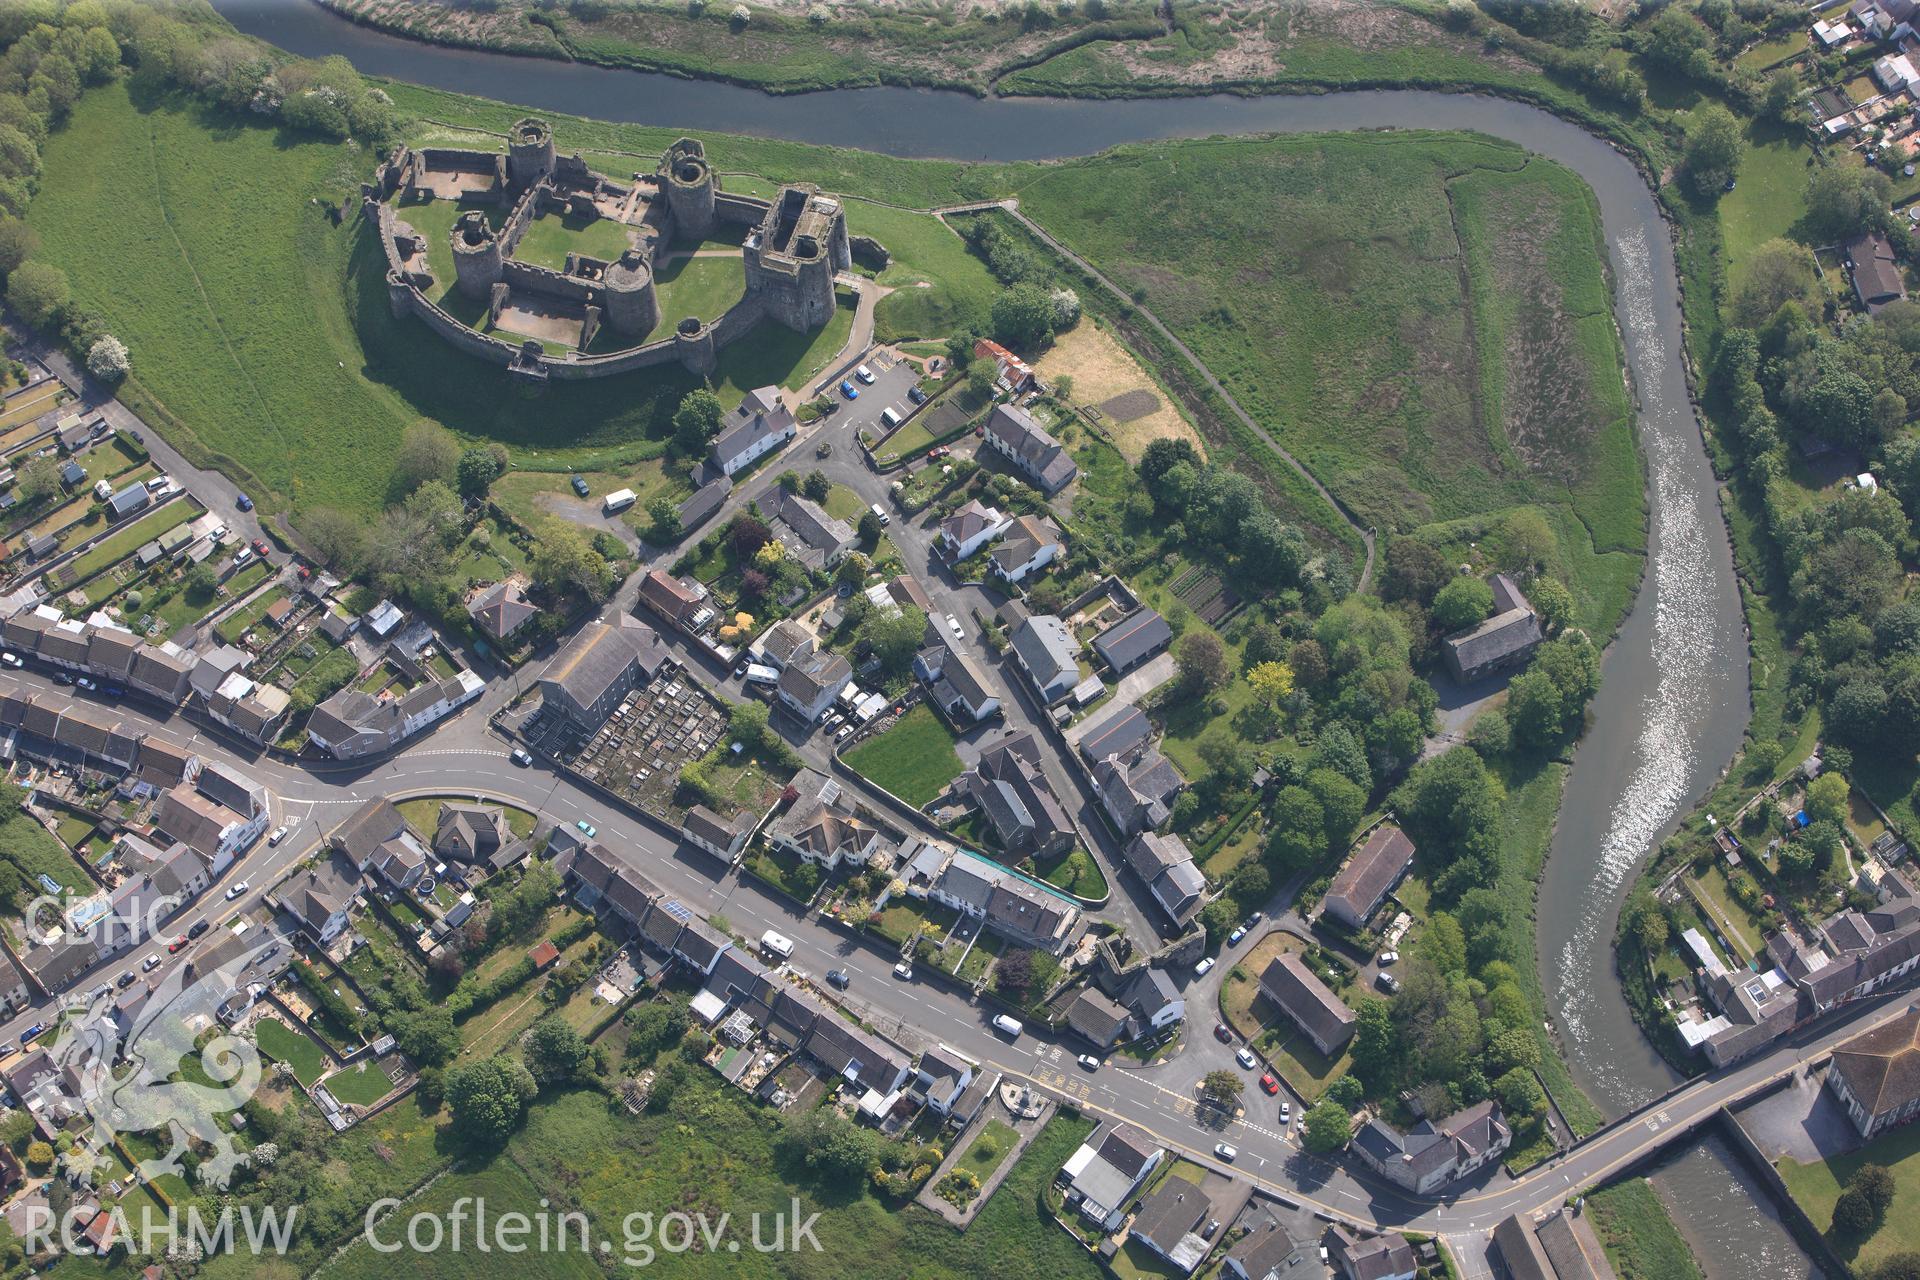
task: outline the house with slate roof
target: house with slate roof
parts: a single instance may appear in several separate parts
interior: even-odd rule
[[[1910,1010],[1894,1020],[1874,1028],[1835,1047],[1825,1083],[1846,1112],[1863,1139],[1871,1139],[1884,1130],[1906,1122],[1920,1111],[1920,1011]]]
[[[1068,485],[1078,474],[1077,466],[1060,443],[1054,439],[1030,412],[1016,405],[1002,403],[995,406],[984,425],[983,443],[1003,456],[1012,467],[1047,496],[1052,496]]]

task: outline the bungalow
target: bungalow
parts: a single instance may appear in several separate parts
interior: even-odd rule
[[[1125,1206],[1163,1161],[1167,1152],[1143,1131],[1123,1122],[1099,1126],[1065,1163],[1057,1180],[1064,1185],[1064,1200],[1100,1230],[1110,1232],[1119,1226],[1125,1215]]]
[[[1352,929],[1362,929],[1385,898],[1406,874],[1415,855],[1415,848],[1400,828],[1390,823],[1379,823],[1339,869],[1323,900],[1324,909],[1329,916]]]
[[[140,511],[151,505],[152,495],[143,483],[135,482],[115,492],[106,500],[110,519],[117,520]]]
[[[1065,450],[1027,410],[1011,404],[997,404],[989,415],[983,429],[983,443],[1003,456],[1011,466],[1049,497],[1066,487],[1078,474],[1077,467]]]
[[[941,547],[951,562],[957,563],[966,559],[999,536],[1009,526],[1008,518],[998,510],[974,498],[940,523],[939,532]]]
[[[474,622],[483,633],[499,642],[506,643],[538,614],[539,610],[525,597],[527,581],[519,575],[512,576],[479,591],[468,602],[467,611]]]
[[[1342,1001],[1291,951],[1270,962],[1258,979],[1261,993],[1303,1031],[1322,1055],[1335,1058],[1355,1033],[1358,1015]]]
[[[1050,704],[1064,698],[1080,680],[1079,655],[1082,647],[1063,621],[1051,615],[1031,615],[1016,623],[1008,633],[1008,645],[1018,665],[1043,701]]]
[[[824,871],[832,871],[844,861],[863,867],[882,842],[877,828],[857,818],[851,801],[837,781],[812,770],[802,770],[789,785],[799,793],[794,802],[767,825],[766,832],[771,847],[820,865]]]
[[[709,456],[711,466],[727,477],[732,477],[763,456],[793,440],[797,432],[797,423],[791,410],[784,404],[778,386],[766,386],[750,391],[722,424],[721,432],[712,445]]]
[[[1213,1206],[1200,1185],[1178,1176],[1163,1178],[1157,1189],[1143,1199],[1134,1211],[1129,1237],[1162,1258],[1180,1274],[1190,1274],[1211,1250],[1211,1243],[1203,1232],[1211,1217]]]
[[[682,837],[692,845],[730,864],[739,857],[755,824],[752,813],[740,811],[729,821],[703,805],[697,804],[688,811],[681,828]]]
[[[1844,247],[1856,294],[1862,306],[1872,314],[1906,297],[1903,275],[1890,243],[1880,231],[1871,231],[1849,240]]]
[[[1046,516],[1023,515],[1014,519],[989,557],[991,572],[1010,585],[1017,585],[1058,559],[1064,552],[1064,537],[1058,525]]]
[[[528,854],[527,844],[512,832],[504,807],[496,805],[450,802],[442,803],[438,813],[432,847],[437,856],[449,862],[479,869],[483,874],[502,871]]]
[[[1094,638],[1093,647],[1115,677],[1128,673],[1165,650],[1173,640],[1172,628],[1158,612],[1149,608],[1140,608]]]

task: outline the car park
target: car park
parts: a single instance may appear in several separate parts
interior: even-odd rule
[[[584,819],[576,820],[575,827],[590,839],[597,837],[597,828]]]
[[[1215,957],[1206,957],[1195,966],[1194,973],[1196,977],[1205,976],[1215,966],[1216,962]]]
[[[249,891],[250,887],[248,881],[243,880],[235,883],[225,891],[225,898],[229,901],[234,900]]]
[[[1100,1065],[1100,1060],[1090,1054],[1080,1054],[1077,1059],[1078,1065],[1089,1072],[1097,1070]]]
[[[1224,1162],[1231,1163],[1237,1159],[1237,1148],[1224,1142],[1219,1142],[1214,1148],[1214,1153],[1216,1157]]]
[[[839,969],[828,970],[825,976],[827,981],[838,990],[846,990],[850,985],[851,980],[850,976],[846,971]]]
[[[850,401],[858,399],[860,393],[849,380],[842,380],[839,388],[844,397]]]
[[[866,364],[861,364],[855,371],[855,376],[862,384],[871,385],[876,381],[875,376]]]
[[[1262,1074],[1259,1081],[1260,1088],[1270,1096],[1278,1095],[1279,1089],[1278,1082],[1272,1073],[1269,1071]]]
[[[1255,1068],[1258,1064],[1258,1060],[1249,1047],[1241,1046],[1237,1051],[1235,1057],[1241,1067],[1250,1070]]]

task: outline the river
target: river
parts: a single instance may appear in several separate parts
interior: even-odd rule
[[[363,72],[554,111],[641,124],[778,137],[905,156],[1004,161],[1083,156],[1123,142],[1172,137],[1402,127],[1478,131],[1512,141],[1579,172],[1598,198],[1616,290],[1616,309],[1638,405],[1651,511],[1648,571],[1634,607],[1608,651],[1590,729],[1578,747],[1539,897],[1539,968],[1575,1078],[1614,1115],[1670,1087],[1675,1078],[1634,1026],[1613,973],[1612,936],[1620,901],[1635,869],[1720,773],[1739,743],[1747,717],[1746,647],[1729,546],[1683,373],[1679,295],[1670,237],[1652,194],[1630,162],[1595,136],[1534,107],[1492,98],[1404,91],[1251,98],[1224,95],[1131,101],[979,99],[962,94],[887,88],[836,91],[775,98],[737,86],[424,45],[357,27],[304,0],[213,0],[235,26],[303,56],[345,55]],[[1817,1274],[1745,1175],[1712,1139],[1666,1165],[1654,1179],[1710,1275],[1720,1280]]]

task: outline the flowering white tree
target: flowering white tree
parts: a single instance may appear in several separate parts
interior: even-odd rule
[[[116,382],[125,377],[130,369],[130,358],[126,345],[108,334],[97,340],[89,350],[86,361],[87,369],[92,376],[103,382]]]
[[[735,5],[731,12],[730,19],[732,25],[736,28],[746,26],[751,20],[751,11],[745,3]]]
[[[1064,287],[1051,292],[1050,299],[1053,316],[1053,326],[1056,332],[1063,332],[1073,327],[1081,316],[1081,302],[1076,291]]]

